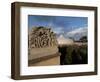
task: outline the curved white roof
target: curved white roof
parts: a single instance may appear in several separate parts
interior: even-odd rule
[[[74,42],[72,39],[66,38],[62,35],[60,35],[57,40],[58,42],[58,44],[62,45],[66,44],[65,45],[73,44]]]

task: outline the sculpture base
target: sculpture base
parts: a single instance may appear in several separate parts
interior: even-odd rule
[[[60,53],[57,53],[49,56],[41,57],[36,59],[30,60],[28,62],[28,66],[43,66],[56,65],[60,65]]]

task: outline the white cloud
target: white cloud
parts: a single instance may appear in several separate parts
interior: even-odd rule
[[[83,28],[79,28],[71,31],[66,34],[69,34],[74,35],[78,33],[83,33],[87,31],[87,28],[85,27]]]
[[[58,34],[64,32],[63,29],[63,27],[53,27],[56,26],[52,23],[54,22],[50,22],[48,25],[48,27],[52,29],[54,32]]]
[[[69,37],[73,37],[74,39],[78,39],[83,36],[86,36],[87,34],[87,27],[80,27],[82,28],[75,29],[71,31],[66,33],[66,36]]]
[[[63,27],[56,27],[58,28],[53,28],[53,31],[58,34],[61,33],[65,32],[63,31]]]

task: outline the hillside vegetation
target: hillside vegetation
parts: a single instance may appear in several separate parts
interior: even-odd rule
[[[59,46],[59,52],[61,53],[60,64],[62,65],[75,64],[87,64],[88,62],[87,63],[88,59],[87,49],[87,45],[80,45],[82,46],[74,45],[67,45],[63,46]]]

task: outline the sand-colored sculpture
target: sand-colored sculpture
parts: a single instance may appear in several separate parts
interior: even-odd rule
[[[58,44],[55,33],[49,28],[43,27],[33,27],[29,33],[29,41],[28,45],[30,46],[28,46],[29,52],[28,50],[29,54],[28,55],[29,65],[34,65],[32,66],[37,65],[56,65],[60,64],[60,59],[58,51]]]

